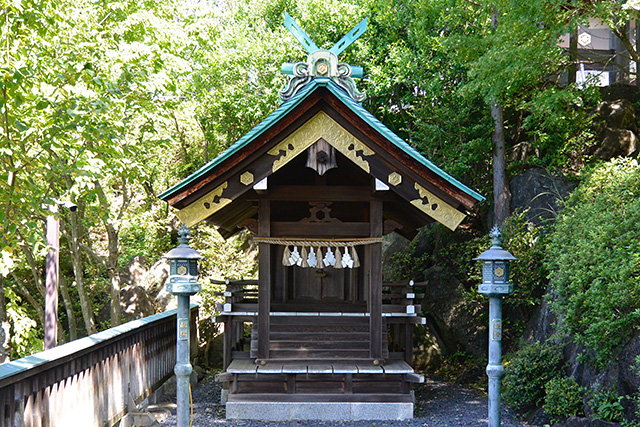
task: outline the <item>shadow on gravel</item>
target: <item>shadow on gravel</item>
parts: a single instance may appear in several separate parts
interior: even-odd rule
[[[486,398],[476,391],[463,388],[457,385],[428,379],[426,383],[415,386],[416,403],[414,413],[415,418],[411,420],[391,421],[322,421],[318,420],[302,421],[274,421],[234,420],[226,420],[224,406],[219,404],[220,398],[220,384],[215,382],[212,373],[193,389],[193,411],[194,415],[193,427],[223,426],[236,427],[283,427],[306,426],[383,427],[455,427],[460,426],[483,427],[487,426],[487,403]],[[525,427],[529,425],[519,420],[508,411],[503,410],[502,423],[503,427]],[[172,415],[159,425],[166,426],[176,426],[175,410]]]

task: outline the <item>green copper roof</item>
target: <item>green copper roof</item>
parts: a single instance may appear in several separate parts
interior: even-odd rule
[[[373,128],[403,151],[430,170],[457,188],[479,201],[486,200],[483,196],[461,183],[428,160],[412,147],[389,129],[333,82],[326,78],[315,78],[293,97],[284,103],[264,120],[217,157],[177,184],[163,192],[158,197],[165,200],[176,192],[186,187],[229,158],[268,129],[296,107],[311,93],[319,87],[325,87],[337,97],[355,113]]]

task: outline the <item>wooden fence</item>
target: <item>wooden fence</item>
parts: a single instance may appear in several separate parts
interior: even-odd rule
[[[95,427],[112,426],[127,412],[128,403],[132,400],[136,405],[140,403],[172,375],[176,357],[176,309],[136,320],[22,359],[0,365],[0,427],[42,427],[71,426]],[[197,343],[196,321],[198,313],[198,305],[191,305],[191,342]]]

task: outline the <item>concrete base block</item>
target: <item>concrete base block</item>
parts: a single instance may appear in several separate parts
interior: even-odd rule
[[[304,403],[298,402],[226,402],[226,419],[276,420],[400,420],[413,418],[413,403],[401,402],[386,403],[352,402],[308,402]]]
[[[351,419],[358,420],[394,420],[413,419],[413,403],[385,403],[355,402],[351,404]]]

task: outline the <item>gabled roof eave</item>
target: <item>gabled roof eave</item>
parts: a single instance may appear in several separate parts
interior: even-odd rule
[[[210,171],[224,162],[264,133],[304,101],[312,93],[319,87],[323,87],[327,89],[338,99],[373,129],[424,167],[460,191],[466,194],[478,202],[485,201],[484,197],[452,177],[427,159],[411,146],[395,134],[357,102],[350,98],[346,92],[333,83],[330,79],[320,78],[313,80],[296,95],[281,105],[261,122],[221,154],[181,181],[158,195],[160,199],[167,201],[189,185],[196,182]]]

